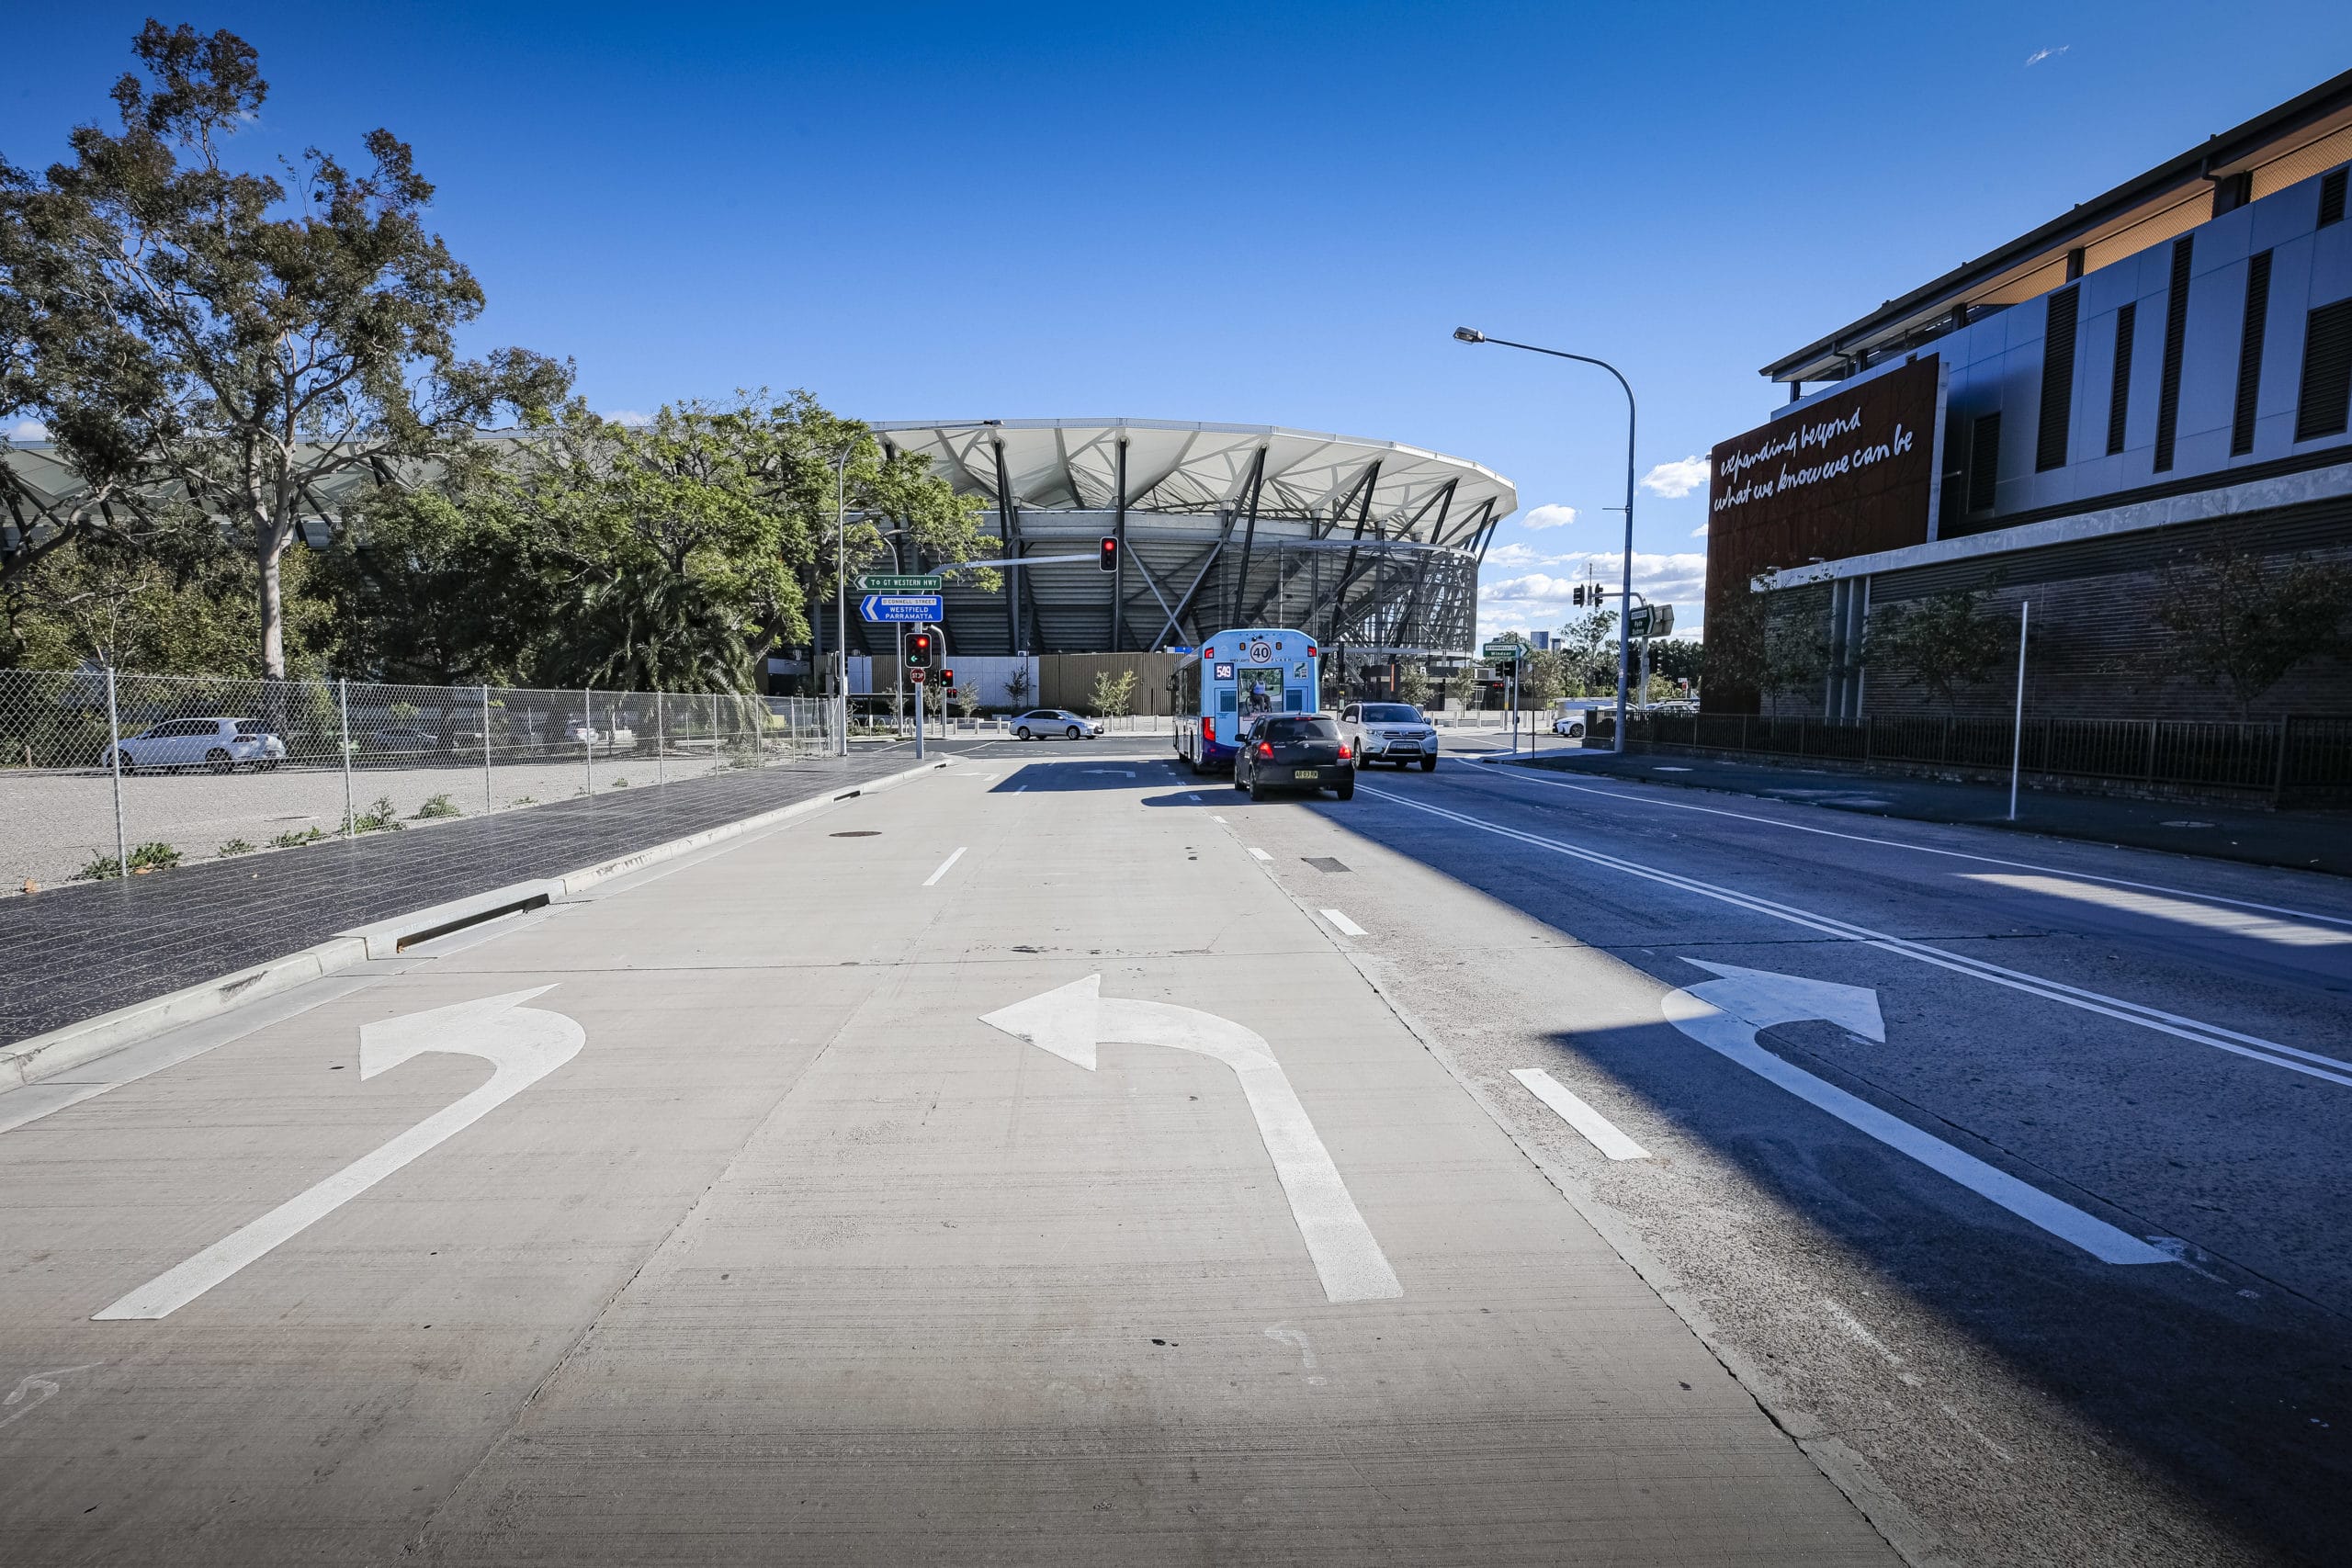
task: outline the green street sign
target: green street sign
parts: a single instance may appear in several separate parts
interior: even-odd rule
[[[944,591],[944,582],[943,575],[899,575],[866,574],[860,578],[861,593],[938,593]]]
[[[1515,661],[1521,656],[1522,645],[1513,642],[1497,642],[1485,645],[1482,649],[1482,658],[1487,660],[1500,661]]]

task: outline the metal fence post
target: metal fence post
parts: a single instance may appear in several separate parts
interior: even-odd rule
[[[2277,752],[2271,793],[2274,807],[2282,800],[2288,770],[2288,758],[2291,716],[2282,715],[2278,723],[2276,746]]]
[[[657,784],[666,784],[666,733],[664,694],[658,691],[654,694],[657,733]]]
[[[118,875],[127,877],[129,874],[126,829],[122,791],[122,770],[116,671],[109,661],[107,670],[107,687],[113,806],[118,852],[117,859]]]
[[[482,733],[482,760],[485,792],[485,811],[488,815],[495,811],[491,732],[491,713],[490,690],[486,683],[481,688],[481,708]]]
[[[337,682],[341,736],[340,745],[345,805],[345,836],[347,840],[356,837],[356,811],[353,795],[352,762],[352,746],[348,718],[347,678],[339,678]]]
[[[593,712],[593,688],[583,688],[583,726],[585,760],[586,795],[593,799],[594,794],[594,768],[593,754],[594,737]]]

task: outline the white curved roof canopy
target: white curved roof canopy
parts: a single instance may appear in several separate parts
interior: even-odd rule
[[[1112,511],[1118,505],[1119,446],[1125,442],[1127,509],[1167,513],[1213,513],[1245,503],[1260,453],[1265,453],[1256,511],[1262,521],[1291,520],[1353,526],[1364,511],[1364,484],[1371,484],[1366,536],[1465,547],[1480,530],[1516,510],[1517,491],[1510,481],[1477,463],[1400,444],[1269,426],[1123,419],[876,423],[871,427],[889,447],[925,454],[957,489],[1000,502],[996,448],[1001,444],[1005,485],[1016,507],[1044,511]]]

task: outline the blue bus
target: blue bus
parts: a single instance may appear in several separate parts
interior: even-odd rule
[[[1312,637],[1294,628],[1268,627],[1219,631],[1180,664],[1170,683],[1175,725],[1174,750],[1196,773],[1230,768],[1243,735],[1258,716],[1268,714],[1313,713],[1319,707],[1319,650]]]

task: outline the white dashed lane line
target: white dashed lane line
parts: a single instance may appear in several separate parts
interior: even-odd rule
[[[1611,1123],[1589,1104],[1560,1084],[1543,1069],[1523,1068],[1511,1070],[1511,1076],[1594,1145],[1604,1156],[1616,1161],[1649,1158],[1649,1153]]]
[[[957,848],[922,885],[927,887],[936,885],[956,863],[967,851],[967,846]]]
[[[1247,851],[1250,856],[1261,862],[1271,862],[1272,857],[1262,849],[1251,847]]]
[[[1341,911],[1331,908],[1324,908],[1319,912],[1333,927],[1343,934],[1353,937],[1363,937],[1368,933]]]

